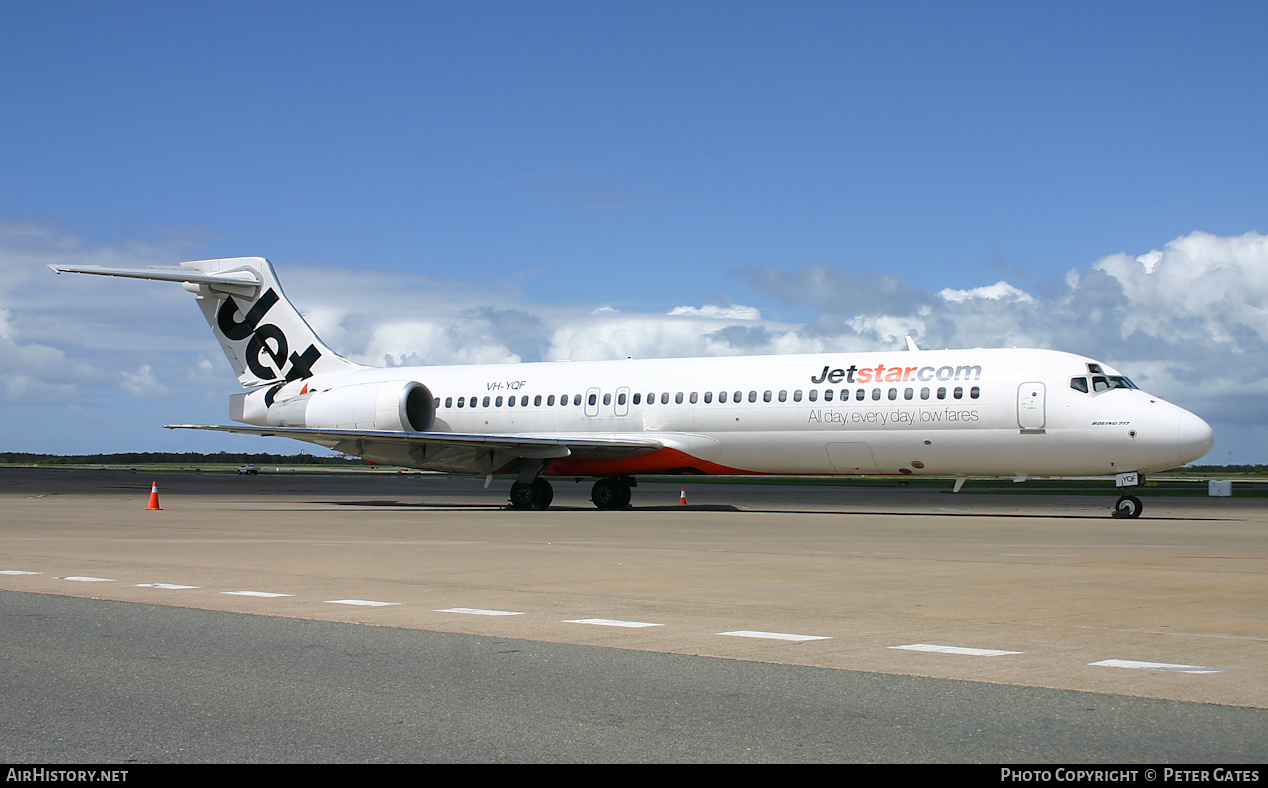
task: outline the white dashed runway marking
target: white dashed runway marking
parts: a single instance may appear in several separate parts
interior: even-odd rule
[[[220,593],[228,595],[234,595],[271,598],[278,597],[290,597],[294,595],[290,594],[278,593],[258,591],[229,591]]]
[[[721,632],[716,634],[730,636],[756,638],[795,641],[825,640],[831,638],[827,636],[806,635],[800,634],[767,632],[761,631],[738,630],[740,631]]]
[[[1223,672],[1221,668],[1181,664],[1113,659],[1108,659],[1087,664],[1094,666],[1193,674],[1209,674]],[[993,656],[1018,655],[1025,652],[919,643],[887,647],[891,649],[973,656]],[[748,630],[737,630],[717,633],[717,635],[798,642],[833,639],[828,636]],[[623,628],[644,628],[666,626],[658,623],[596,618],[567,620],[563,622]],[[487,616],[521,616],[526,612],[462,607],[436,609],[435,612]],[[397,606],[403,603],[356,599],[334,599],[326,603],[373,607]],[[293,594],[248,590],[219,592],[228,595],[267,598],[293,597]],[[200,586],[165,583],[140,583],[136,587],[170,590],[200,589]],[[118,582],[114,579],[90,576],[57,576],[59,580],[82,582]],[[0,571],[0,575],[19,576],[45,574],[41,572],[25,570],[8,569]],[[1068,557],[1063,555],[1048,554],[1041,557]]]
[[[1102,666],[1159,671],[1202,674],[1222,672],[1222,669],[1188,665],[1125,660],[1109,659],[1088,664],[1092,666]]]
[[[1024,652],[1001,650],[948,646],[929,644],[910,644],[908,645],[892,646],[888,648],[894,649],[976,656],[989,656],[1016,655]]]
[[[327,600],[328,603],[337,604],[378,607],[381,606],[394,606],[401,603],[380,601],[352,599],[343,599],[341,600]]]
[[[614,620],[595,618],[591,619],[567,620],[563,623],[574,623],[616,627],[636,628],[664,626],[663,624],[642,622]]]

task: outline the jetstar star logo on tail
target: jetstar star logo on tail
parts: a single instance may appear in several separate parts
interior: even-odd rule
[[[813,384],[866,383],[925,381],[980,381],[982,370],[980,365],[943,366],[939,367],[928,366],[920,367],[888,366],[881,364],[874,367],[860,368],[854,365],[844,369],[827,366],[816,376],[809,377]]]

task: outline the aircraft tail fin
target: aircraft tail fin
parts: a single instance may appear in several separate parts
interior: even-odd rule
[[[89,266],[48,266],[58,273],[69,272],[179,282],[198,299],[199,306],[244,388],[311,377],[315,374],[356,370],[364,367],[340,356],[324,344],[284,294],[271,263],[260,256],[184,262],[178,266],[159,266],[132,269]]]

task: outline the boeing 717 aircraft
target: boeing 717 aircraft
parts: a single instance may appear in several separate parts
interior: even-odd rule
[[[1115,517],[1138,517],[1143,505],[1130,491],[1147,473],[1168,470],[1204,456],[1213,445],[1212,429],[1200,417],[1139,389],[1126,377],[1100,361],[1068,353],[1034,349],[919,350],[909,338],[907,351],[801,355],[374,368],[345,359],[322,342],[283,293],[272,265],[263,258],[245,257],[133,269],[49,265],[52,270],[177,282],[193,294],[244,388],[229,397],[230,418],[238,425],[177,425],[173,427],[295,438],[382,464],[463,474],[514,474],[509,503],[516,509],[546,509],[554,497],[548,477],[593,477],[592,502],[601,509],[625,508],[639,474],[930,475],[957,477],[956,490],[970,477],[1112,477],[1123,491],[1112,510]]]

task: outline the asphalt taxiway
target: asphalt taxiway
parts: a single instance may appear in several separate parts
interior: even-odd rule
[[[1106,516],[1113,496],[1041,496],[686,483],[688,506],[678,505],[681,485],[643,484],[628,511],[602,512],[588,504],[589,485],[556,480],[555,505],[547,512],[506,511],[504,484],[417,474],[170,474],[14,469],[0,471],[0,592],[6,624],[6,662],[68,670],[60,661],[75,656],[104,677],[74,693],[81,705],[105,704],[125,719],[129,681],[166,688],[176,705],[234,719],[251,712],[203,687],[233,683],[232,699],[295,685],[312,690],[258,708],[317,708],[361,684],[305,657],[331,649],[389,650],[405,661],[387,682],[402,702],[409,697],[410,654],[428,654],[413,671],[451,732],[499,729],[493,718],[533,727],[498,746],[451,749],[402,722],[427,749],[320,749],[334,730],[316,733],[311,749],[257,750],[233,738],[213,753],[145,748],[145,760],[1225,760],[1262,762],[1268,751],[1268,505],[1259,499],[1147,498],[1145,516],[1129,522]],[[38,668],[3,692],[7,705],[70,691]],[[45,758],[119,761],[119,751],[86,754],[69,746],[43,751]],[[5,734],[0,753],[38,758],[40,745]],[[151,662],[133,653],[143,632],[168,633]],[[56,713],[9,709],[45,731],[57,728]],[[536,692],[570,701],[534,702],[549,714],[519,716]],[[145,511],[151,482],[158,480],[163,511]],[[259,661],[212,658],[226,649],[257,652]],[[266,680],[282,654],[291,667],[286,681]],[[67,741],[115,741],[120,735],[99,730]],[[85,619],[117,623],[118,633],[82,626]],[[334,646],[360,637],[378,645]],[[233,679],[231,664],[256,679]],[[451,662],[460,642],[465,668]],[[171,647],[187,639],[209,648]]]

